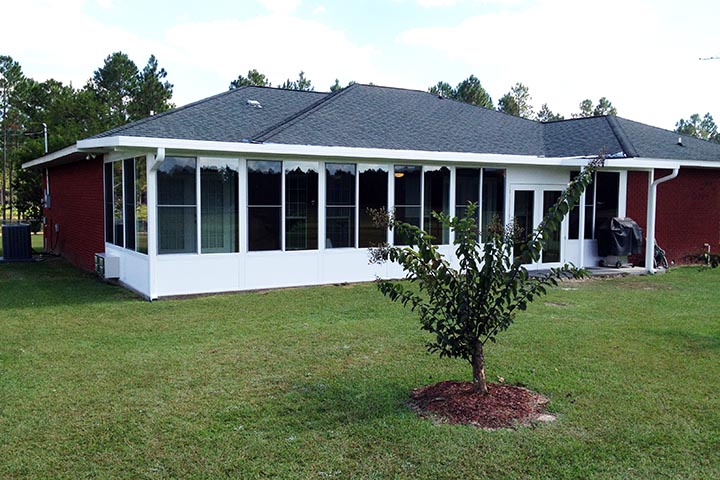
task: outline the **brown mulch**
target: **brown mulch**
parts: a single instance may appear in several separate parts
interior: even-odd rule
[[[468,382],[445,381],[416,389],[411,392],[410,407],[422,417],[429,418],[437,422],[455,424],[471,425],[486,429],[513,428],[538,422],[553,421],[555,417],[546,413],[544,407],[549,401],[541,395],[519,386],[488,383],[489,395],[479,395],[474,393],[472,383]]]

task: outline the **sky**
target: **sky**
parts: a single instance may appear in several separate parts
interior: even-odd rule
[[[720,3],[716,0],[372,0],[361,1],[297,0],[203,0],[0,0],[0,55],[9,55],[20,63],[26,75],[40,81],[52,78],[81,88],[110,53],[122,50],[141,68],[154,53],[174,87],[173,102],[179,106],[225,91],[236,76],[257,68],[276,86],[304,71],[317,91],[327,91],[337,78],[343,86],[350,81],[422,90],[442,80],[454,86],[473,73],[496,102],[518,81],[529,87],[535,111],[545,102],[554,111],[569,118],[583,99],[609,98],[622,117],[673,130],[678,119],[710,112],[720,124],[720,59],[701,61],[700,57],[720,57]]]

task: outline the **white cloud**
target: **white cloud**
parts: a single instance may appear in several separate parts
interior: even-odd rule
[[[423,7],[438,7],[453,6],[457,4],[459,0],[417,0],[418,4]]]
[[[546,101],[552,109],[566,115],[575,112],[580,101],[587,97],[596,102],[600,96],[606,96],[617,106],[621,116],[669,128],[682,116],[687,116],[705,103],[710,108],[711,101],[720,117],[720,99],[713,100],[700,85],[708,83],[700,74],[693,75],[700,68],[695,44],[704,36],[710,41],[714,30],[691,32],[696,37],[683,42],[670,19],[661,19],[656,8],[647,1],[607,0],[600,5],[570,0],[544,0],[531,7],[522,9],[507,9],[468,18],[459,24],[448,27],[419,28],[403,32],[396,38],[400,45],[431,50],[464,66],[478,77],[496,100],[519,81],[529,86],[536,108]],[[699,91],[685,87],[696,84]],[[451,84],[462,79],[447,79]]]
[[[259,0],[260,3],[271,12],[275,14],[280,14],[289,15],[296,11],[300,4],[302,0]]]
[[[223,79],[221,88],[226,88],[230,81],[254,68],[265,74],[275,86],[287,79],[295,80],[302,69],[318,90],[327,90],[338,76],[343,83],[352,80],[368,82],[377,76],[377,72],[373,65],[373,48],[354,45],[343,31],[331,28],[321,22],[282,15],[270,15],[243,21],[220,21],[205,23],[187,23],[170,28],[166,34],[166,43],[180,57],[191,63],[208,77]]]
[[[312,13],[315,15],[320,15],[326,12],[326,7],[323,5],[319,5],[315,9],[314,8]]]

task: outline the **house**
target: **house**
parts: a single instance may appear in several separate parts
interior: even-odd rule
[[[543,269],[568,262],[589,267],[598,264],[596,233],[599,225],[609,217],[630,216],[643,227],[649,246],[657,240],[678,263],[686,254],[719,244],[720,229],[720,145],[613,116],[539,123],[418,91],[357,84],[331,94],[246,86],[85,139],[71,146],[24,164],[24,168],[43,168],[44,176],[46,246],[86,271],[98,268],[149,299],[174,295],[359,281],[402,276],[397,266],[368,264],[367,247],[384,241],[402,243],[402,239],[373,225],[366,209],[384,207],[395,211],[399,218],[423,227],[437,238],[442,250],[452,258],[452,236],[429,214],[433,211],[461,214],[469,201],[478,202],[481,227],[495,215],[532,229],[576,172],[601,152],[607,155],[606,163],[576,209],[564,221],[555,241],[529,269]]]

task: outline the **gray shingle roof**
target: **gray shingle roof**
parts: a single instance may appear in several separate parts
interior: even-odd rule
[[[625,156],[687,160],[720,161],[720,145],[683,135],[683,146],[676,145],[679,135],[673,132],[617,117],[608,116],[539,123],[419,91],[357,84],[332,94],[247,86],[226,92],[186,106],[102,133],[95,137],[132,136],[235,142],[248,141],[297,145],[336,146],[450,152],[488,153],[556,157],[591,156],[599,153],[616,154],[622,152]],[[255,108],[247,104],[248,99],[258,101],[263,108]]]
[[[329,94],[314,92],[303,92],[251,86],[244,86],[197,102],[104,132],[91,138],[115,136],[128,136],[235,142],[246,140],[314,104]],[[256,100],[263,108],[256,108],[248,104],[247,100]]]

